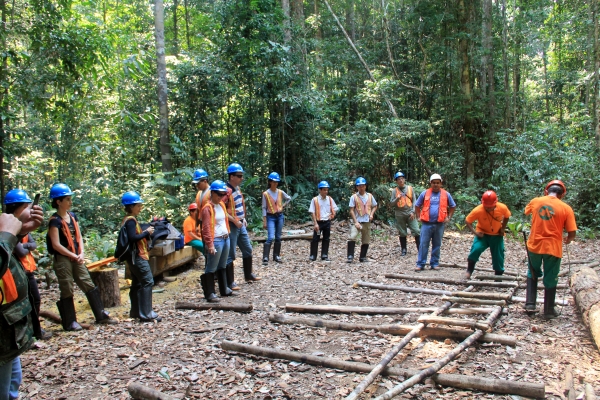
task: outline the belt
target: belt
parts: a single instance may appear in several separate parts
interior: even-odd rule
[[[318,220],[317,222],[325,223],[326,222],[330,222],[330,220]]]
[[[281,212],[277,213],[267,213],[267,215],[278,216],[279,216],[284,212]]]
[[[228,239],[229,235],[228,234],[226,235],[220,236],[213,238],[216,239]]]

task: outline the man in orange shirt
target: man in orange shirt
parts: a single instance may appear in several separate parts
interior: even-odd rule
[[[471,249],[467,260],[468,264],[465,278],[469,279],[481,254],[489,247],[492,258],[492,264],[496,275],[503,275],[504,271],[504,234],[506,226],[511,214],[506,205],[498,202],[496,192],[489,190],[482,195],[482,203],[473,209],[466,218],[466,227],[475,235]],[[472,223],[477,221],[476,229],[472,228]]]
[[[184,236],[184,243],[194,248],[204,254],[204,245],[202,241],[202,237],[199,231],[197,222],[199,218],[198,217],[199,212],[198,208],[197,203],[191,203],[188,208],[189,215],[184,222],[183,226]]]
[[[558,277],[562,256],[562,243],[569,244],[575,237],[577,228],[574,213],[570,206],[564,203],[562,199],[566,194],[566,187],[561,180],[553,180],[546,185],[545,196],[532,199],[525,209],[524,215],[532,215],[532,222],[530,235],[527,244],[529,255],[530,267],[527,274],[527,285],[525,309],[532,311],[536,309],[537,289],[538,278],[542,276],[545,288],[544,307],[544,317],[548,319],[557,317],[559,315],[554,307]],[[563,238],[563,231],[567,230],[567,236]]]

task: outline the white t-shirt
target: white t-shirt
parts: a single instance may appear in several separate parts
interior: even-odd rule
[[[325,221],[329,220],[332,212],[331,207],[333,204],[333,210],[337,212],[338,208],[336,204],[333,199],[327,196],[323,199],[320,194],[319,196],[317,196],[319,204],[320,216],[316,216],[318,221]],[[310,213],[315,213],[316,209],[315,210],[314,200],[313,198],[310,205],[309,210]],[[331,205],[330,203],[330,198],[331,200]]]
[[[365,192],[365,194],[361,195],[358,193],[355,194],[362,200],[362,203],[357,205],[355,203],[355,197],[354,195],[350,197],[349,208],[361,207],[362,208],[365,203],[369,200],[369,193]],[[367,214],[360,216],[357,210],[354,210],[357,222],[361,223],[365,222],[369,222],[370,220],[369,214]],[[371,194],[371,208],[377,206],[377,203],[374,197]]]
[[[214,237],[220,237],[228,235],[227,225],[226,224],[224,211],[220,205],[214,205],[215,219]]]

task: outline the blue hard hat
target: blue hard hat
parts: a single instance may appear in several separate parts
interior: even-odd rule
[[[227,171],[228,174],[231,174],[239,172],[244,173],[244,171],[241,165],[237,163],[233,163],[228,166]]]
[[[62,183],[56,183],[51,187],[50,192],[50,196],[49,194],[50,199],[53,199],[66,196],[71,196],[74,194],[71,190],[66,184]]]
[[[134,191],[128,191],[122,195],[121,201],[124,206],[129,205],[141,203],[143,203],[143,201],[138,193]]]
[[[204,179],[208,179],[208,173],[203,169],[196,169],[193,174],[193,178],[192,183],[194,183],[195,184],[200,182],[200,180]]]
[[[394,180],[398,179],[400,177],[405,177],[405,175],[401,172],[397,172],[394,176]]]
[[[330,188],[330,186],[328,182],[326,181],[322,181],[318,184],[318,188],[320,189],[325,188]]]
[[[367,183],[366,179],[363,177],[358,177],[355,182],[355,186],[362,185],[366,185]]]
[[[268,180],[272,181],[279,182],[281,181],[280,176],[277,172],[271,172],[268,177]]]
[[[23,203],[30,203],[34,202],[31,199],[24,190],[20,189],[13,189],[7,193],[4,199],[4,204]]]
[[[223,181],[219,180],[216,180],[211,183],[210,188],[211,191],[222,192],[227,192],[227,187],[225,183]]]

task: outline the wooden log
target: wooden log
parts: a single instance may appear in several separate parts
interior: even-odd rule
[[[89,269],[87,270],[92,270],[92,269],[107,265],[107,264],[118,261],[118,259],[114,257],[110,257],[91,263],[85,265]]]
[[[292,304],[287,303],[285,306],[285,312],[324,314],[348,314],[371,315],[401,315],[411,313],[432,313],[436,308],[428,307],[400,308],[394,307],[366,307],[354,306],[332,305],[314,305]],[[445,311],[446,314],[459,314],[463,315],[478,314],[488,314],[492,310],[488,308],[452,308]]]
[[[584,324],[590,331],[597,347],[600,348],[600,278],[596,272],[592,269],[587,267],[582,267],[580,271],[571,276],[570,281],[571,291],[582,317]]]
[[[175,309],[205,310],[221,310],[241,312],[249,312],[253,310],[253,304],[229,303],[195,303],[181,302],[177,301],[175,305]]]
[[[62,324],[62,320],[61,318],[58,314],[45,310],[41,310],[39,314],[39,316],[43,317],[49,320],[58,324]],[[92,328],[92,325],[86,323],[78,322],[82,328],[86,329],[87,330]]]
[[[210,325],[205,327],[199,328],[190,329],[185,331],[186,333],[195,334],[210,332],[210,331],[223,329],[228,325],[224,324],[216,324],[214,325]]]
[[[282,324],[291,324],[318,327],[322,327],[328,329],[348,331],[369,330],[374,330],[382,333],[394,335],[405,335],[414,329],[415,325],[384,324],[380,325],[356,323],[351,323],[319,319],[299,317],[293,317],[282,314],[270,314],[269,321]],[[419,334],[422,337],[431,337],[444,339],[448,338],[454,340],[463,340],[473,333],[473,330],[447,328],[446,327],[424,327]],[[486,333],[477,341],[489,343],[493,342],[513,347],[516,346],[517,340],[514,336]]]
[[[161,392],[155,389],[140,384],[136,382],[130,382],[127,387],[129,393],[133,399],[154,400],[174,400],[175,398]]]
[[[513,288],[525,288],[526,284],[519,284],[515,282],[491,282],[472,280],[466,280],[447,278],[436,276],[426,276],[402,274],[385,274],[385,277],[391,279],[398,279],[416,281],[422,281],[447,284],[452,285],[469,285],[479,287]],[[567,287],[563,283],[556,286],[559,289]],[[542,284],[538,284],[538,290],[544,290],[544,286]]]
[[[568,272],[574,273],[580,270],[578,269],[580,268],[574,269],[569,268],[567,269],[563,269],[563,271],[559,272],[558,277],[562,277],[567,275],[570,273]],[[600,261],[595,261],[597,262],[591,262],[584,265],[581,266],[583,267],[594,268],[600,266]],[[561,267],[565,264],[567,263],[561,263]]]
[[[428,324],[434,323],[440,325],[458,326],[470,328],[475,329],[479,329],[487,333],[491,328],[489,324],[484,323],[468,319],[464,319],[443,317],[424,315],[418,318],[417,322]]]
[[[516,395],[535,398],[544,398],[546,389],[544,384],[473,377],[460,374],[435,374],[431,377],[436,383],[445,386],[486,392]],[[268,358],[294,361],[327,368],[338,369],[350,372],[367,373],[373,369],[373,365],[357,362],[350,362],[328,357],[320,357],[305,353],[249,345],[227,341],[223,341],[220,346],[223,350],[254,355]],[[410,376],[416,374],[418,370],[387,367],[381,373],[387,376]]]
[[[565,370],[564,390],[563,393],[567,399],[568,400],[575,400],[576,396],[576,394],[574,388],[573,379],[572,366],[568,365]]]
[[[441,267],[445,267],[461,269],[467,270],[467,265],[465,264],[447,263],[440,263],[439,266]],[[479,268],[477,267],[474,272],[475,273],[479,273],[483,272],[490,273],[494,273],[495,271],[491,268]],[[508,275],[515,276],[519,275],[519,273],[505,270],[503,275]]]
[[[281,240],[312,240],[313,234],[312,232],[303,234],[287,235],[283,235],[281,236]],[[262,243],[266,242],[267,238],[265,237],[254,237],[256,238],[251,238],[252,241],[256,241],[257,242]]]
[[[489,305],[496,306],[505,306],[507,301],[501,300],[485,300],[472,298],[454,297],[443,296],[442,299],[443,300],[449,301],[454,303],[463,304]],[[488,310],[488,312],[492,310]]]
[[[593,387],[590,383],[586,383],[585,386],[585,399],[588,400],[596,400],[596,398]]]
[[[473,279],[481,280],[485,280],[506,281],[520,281],[518,282],[526,281],[526,276],[520,275],[522,276],[507,276],[501,275],[503,276],[491,275],[475,275],[474,274]]]
[[[510,293],[484,292],[464,292],[458,291],[460,292],[452,292],[452,296],[456,297],[471,298],[477,299],[494,300],[498,300],[511,301],[511,297],[512,297]]]
[[[115,307],[121,305],[121,297],[120,295],[118,269],[114,268],[98,267],[89,271],[91,277],[94,283],[98,288],[102,302],[105,307]]]

